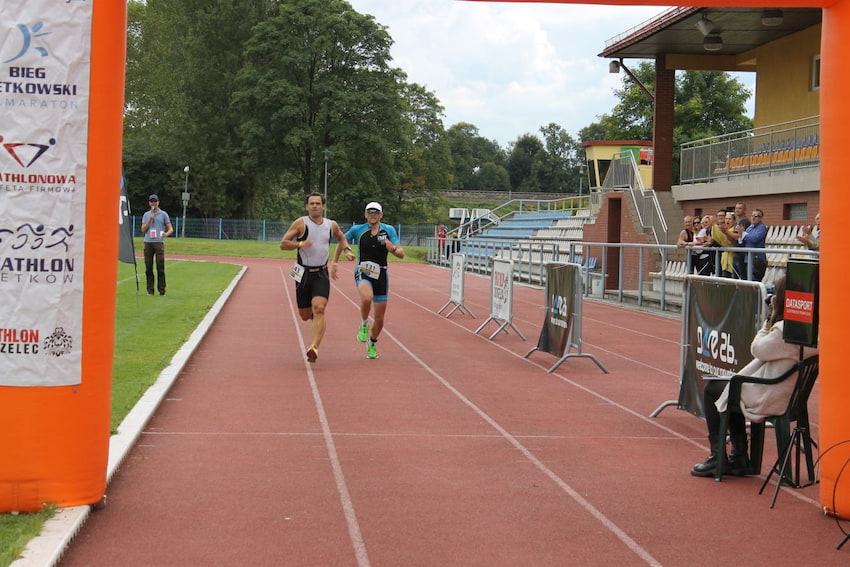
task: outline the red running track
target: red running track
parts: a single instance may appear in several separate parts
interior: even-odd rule
[[[489,278],[466,275],[466,304],[476,319],[456,311],[448,320],[435,312],[448,301],[449,271],[431,266],[395,263],[390,266],[391,295],[377,360],[365,359],[365,346],[354,339],[360,319],[350,267],[334,285],[327,313],[329,326],[316,364],[308,364],[303,356],[310,327],[297,317],[287,261],[240,260],[250,268],[109,486],[107,507],[92,514],[62,559],[62,566],[288,565],[303,566],[532,565],[536,566],[835,565],[848,561],[847,553],[834,550],[842,535],[817,506],[817,487],[781,492],[775,509],[769,509],[770,494],[757,495],[762,477],[728,478],[721,483],[689,476],[689,468],[708,454],[704,422],[674,407],[648,418],[663,401],[677,398],[680,322],[675,319],[594,301],[584,301],[583,346],[611,371],[606,375],[588,358],[567,360],[553,375],[546,372],[556,358],[541,352],[522,357],[536,342],[544,315],[543,291],[523,286],[514,287],[514,323],[529,339],[525,343],[513,332],[488,340],[490,332],[473,333],[489,314]],[[766,441],[765,471],[776,456],[771,434]]]

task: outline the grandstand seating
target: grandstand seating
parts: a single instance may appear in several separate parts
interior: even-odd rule
[[[591,211],[587,209],[575,211],[566,210],[554,211],[520,212],[509,218],[487,228],[472,241],[464,243],[462,250],[466,255],[473,269],[481,263],[482,270],[492,256],[518,261],[526,265],[532,264],[539,265],[551,261],[565,261],[569,255],[571,243],[574,255],[572,260],[582,262],[580,243],[583,237],[582,226],[586,223],[592,221]],[[594,269],[596,265],[596,258],[585,260],[586,269]]]
[[[805,164],[819,160],[819,140],[817,134],[796,139],[790,138],[776,141],[772,144],[763,144],[754,151],[743,155],[727,158],[723,164],[715,169],[715,174],[732,173],[740,171],[789,166],[795,164]]]

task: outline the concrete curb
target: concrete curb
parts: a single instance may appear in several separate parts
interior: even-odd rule
[[[127,454],[133,446],[151,417],[167,394],[177,377],[223,308],[248,267],[243,265],[240,270],[187,340],[174,356],[168,366],[162,371],[157,380],[144,394],[118,427],[117,433],[110,438],[107,471],[107,485]],[[91,512],[91,505],[60,509],[55,516],[46,522],[40,534],[27,544],[20,558],[11,563],[10,567],[53,567],[58,563],[62,555]]]

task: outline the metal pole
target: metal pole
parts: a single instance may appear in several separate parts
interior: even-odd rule
[[[186,215],[186,211],[188,200],[187,198],[188,194],[188,185],[189,165],[184,167],[185,177],[184,187],[183,204],[183,212],[181,230],[181,238],[185,238]]]
[[[583,165],[579,165],[578,170],[580,178],[579,181],[580,181],[579,190],[579,197],[582,197],[583,191],[583,182],[586,169],[586,166],[582,164]]]
[[[327,209],[328,187],[328,169],[329,149],[323,150],[324,156],[324,199],[326,206],[325,210],[325,214],[327,214]]]

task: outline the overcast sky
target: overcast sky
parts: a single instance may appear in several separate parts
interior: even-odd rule
[[[598,57],[607,40],[624,32],[664,11],[664,7],[482,2],[468,2],[456,0],[348,0],[357,12],[374,16],[377,22],[387,27],[394,41],[392,49],[393,65],[406,71],[409,81],[423,85],[436,95],[445,109],[445,128],[462,121],[477,125],[481,135],[505,147],[525,133],[539,134],[540,127],[555,121],[575,138],[579,129],[597,120],[598,115],[609,112],[617,101],[612,89],[619,87],[622,76],[608,73],[608,60]],[[637,65],[638,60],[626,60],[627,66]]]

